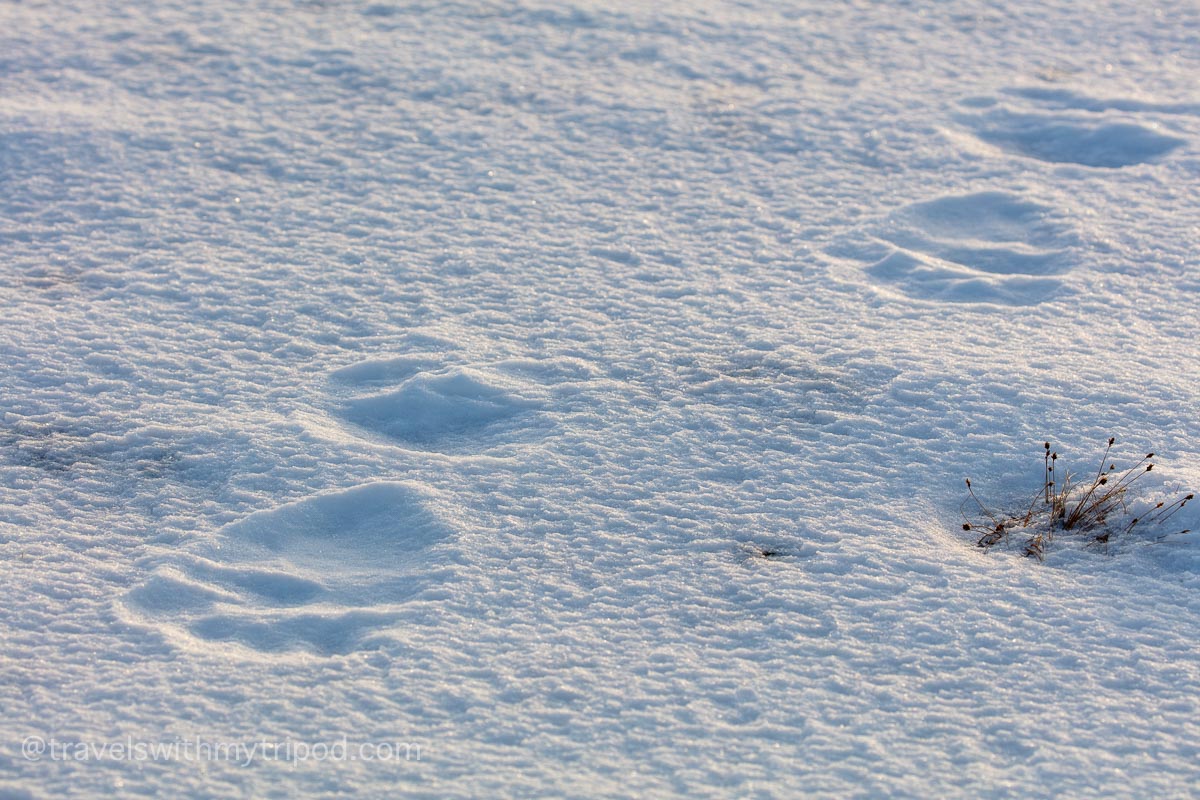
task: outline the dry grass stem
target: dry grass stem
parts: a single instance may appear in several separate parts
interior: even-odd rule
[[[1014,531],[1023,531],[1028,535],[1021,545],[1023,554],[1042,560],[1057,534],[1070,532],[1084,537],[1087,542],[1107,546],[1114,535],[1124,537],[1150,526],[1157,528],[1177,514],[1193,497],[1191,493],[1169,504],[1162,502],[1116,529],[1109,522],[1116,516],[1124,517],[1129,514],[1129,494],[1132,487],[1154,469],[1154,452],[1148,453],[1130,467],[1120,471],[1110,458],[1116,440],[1110,436],[1094,473],[1086,483],[1076,484],[1073,474],[1058,465],[1059,456],[1048,441],[1043,446],[1043,484],[1034,495],[1024,514],[1008,515],[990,510],[975,493],[970,480],[966,480],[969,497],[963,509],[964,531],[982,531],[975,544],[986,549],[1007,541]],[[964,510],[969,502],[979,511],[973,518]],[[1161,540],[1172,533],[1157,536]],[[1188,529],[1173,534],[1187,534]]]

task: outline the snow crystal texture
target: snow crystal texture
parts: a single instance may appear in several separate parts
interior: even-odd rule
[[[183,0],[0,1],[0,545],[0,797],[1187,797],[1200,791],[1200,550],[1190,537],[1049,549],[1044,565],[1003,547],[983,553],[960,528],[965,476],[997,507],[1021,503],[1038,488],[1044,439],[1085,471],[1110,435],[1121,459],[1160,452],[1145,503],[1200,485],[1200,333],[1196,277],[1200,184],[1200,11],[1194,2],[782,2]],[[218,758],[211,752],[139,759],[110,746],[178,742],[324,744],[408,745],[399,758]],[[1189,504],[1176,521],[1200,529]]]

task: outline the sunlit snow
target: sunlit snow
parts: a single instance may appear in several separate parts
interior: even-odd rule
[[[1006,514],[1040,491],[1047,439],[1075,470],[1092,471],[1110,435],[1120,464],[1157,454],[1132,503],[1153,505],[1200,486],[1198,247],[1200,243],[1200,8],[1193,2],[833,2],[209,0],[0,0],[0,674],[0,797],[918,797],[1185,797],[1200,792],[1200,549],[1194,504],[1159,535],[1057,541],[1041,562],[963,531],[964,478]]]

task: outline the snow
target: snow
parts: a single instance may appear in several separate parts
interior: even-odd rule
[[[343,0],[45,3],[0,3],[0,393],[0,731],[0,796],[379,797],[1184,797],[1200,787],[1200,543],[1186,535],[1091,546],[1062,537],[1039,564],[1013,548],[979,549],[961,528],[966,476],[987,503],[1016,508],[1040,487],[1044,440],[1085,474],[1113,435],[1119,464],[1158,453],[1137,503],[1169,502],[1200,482],[1196,285],[1200,10],[1191,2],[1007,3],[538,2],[419,3]],[[1200,528],[1191,503],[1170,528]],[[148,746],[187,745],[155,759]]]
[[[448,437],[467,436],[472,443],[478,443],[484,431],[500,421],[519,414],[529,403],[489,381],[487,377],[471,370],[455,369],[433,373],[421,372],[404,380],[395,391],[358,397],[348,403],[344,413],[346,419],[363,427],[407,443],[431,445]]]

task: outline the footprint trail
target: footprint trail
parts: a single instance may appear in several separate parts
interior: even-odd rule
[[[446,451],[466,451],[482,449],[500,440],[538,406],[538,402],[526,398],[514,382],[485,371],[464,367],[437,368],[422,361],[392,361],[359,364],[334,375],[340,382],[365,393],[353,396],[337,410],[340,417],[358,428],[413,448]]]
[[[149,579],[126,596],[124,605],[138,617],[160,627],[173,640],[229,641],[263,652],[302,650],[328,655],[369,648],[384,629],[400,621],[404,601],[448,579],[453,557],[446,544],[455,532],[431,508],[426,490],[410,483],[378,482],[323,494],[254,514],[221,529],[214,538],[160,564]]]
[[[892,287],[915,299],[946,302],[985,303],[1018,306],[1036,305],[1055,295],[1062,287],[1061,276],[1075,265],[1072,249],[1079,239],[1063,216],[1050,207],[1007,192],[990,191],[964,195],[942,197],[902,207],[869,232],[875,241],[868,245],[849,245],[833,251],[834,256],[847,256],[866,263],[865,272],[880,287]]]

